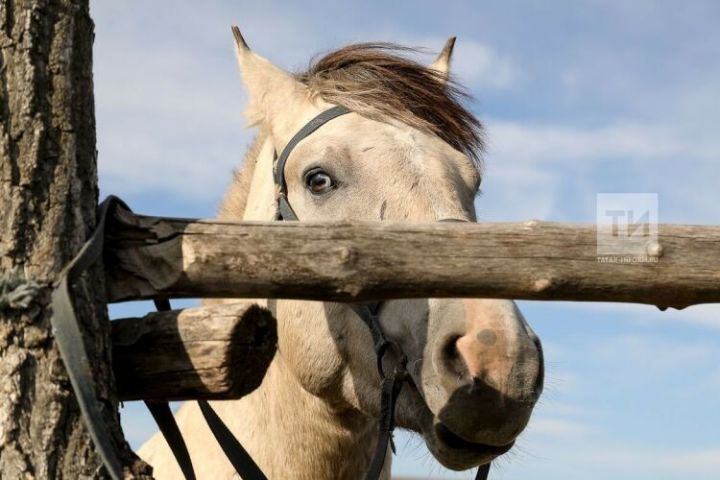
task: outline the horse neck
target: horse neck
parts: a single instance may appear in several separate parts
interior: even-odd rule
[[[285,363],[279,351],[267,372],[262,384],[254,392],[240,400],[217,403],[220,414],[237,437],[269,478],[312,479],[333,478],[355,480],[368,468],[376,433],[376,425],[360,412],[334,409],[328,402],[309,393],[299,384]]]
[[[304,389],[283,359],[282,351],[278,351],[270,366],[262,383],[253,393],[237,401],[224,402],[219,406],[224,412],[223,417],[231,422],[230,427],[270,478],[321,478],[356,479],[368,468],[376,439],[376,425],[374,421],[357,410],[346,407],[339,408],[336,403],[313,395]],[[275,188],[272,174],[274,150],[267,138],[251,149],[244,168],[253,168],[250,179],[239,180],[243,173],[238,174],[220,211],[220,216],[227,218],[243,209],[242,216],[244,220],[273,220]],[[248,189],[246,205],[232,204],[233,191],[241,183]],[[278,331],[282,332],[283,316],[278,316]],[[286,309],[271,308],[276,315]],[[260,299],[258,304],[276,303]]]

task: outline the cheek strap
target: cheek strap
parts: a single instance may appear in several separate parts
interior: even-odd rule
[[[350,110],[342,106],[336,106],[322,112],[307,123],[292,137],[275,161],[274,180],[275,184],[278,189],[277,207],[276,220],[286,220],[297,221],[298,218],[291,207],[287,198],[288,193],[284,170],[289,156],[293,149],[305,138],[313,133],[324,124],[340,116],[350,113]]]

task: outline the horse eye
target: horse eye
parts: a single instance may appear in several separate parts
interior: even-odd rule
[[[321,170],[312,170],[306,174],[305,180],[307,188],[314,194],[323,194],[333,189],[335,185],[331,177],[325,172]]]

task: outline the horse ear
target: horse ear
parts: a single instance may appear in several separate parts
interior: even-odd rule
[[[287,126],[291,136],[289,121],[283,119],[293,118],[297,117],[302,108],[308,104],[309,96],[307,87],[289,74],[276,66],[266,59],[251,51],[237,26],[232,26],[232,31],[235,40],[236,54],[242,77],[249,92],[249,103],[246,114],[250,125],[262,125],[268,128],[276,139],[287,139],[288,132],[283,132],[283,126]]]
[[[442,50],[434,62],[428,67],[439,73],[441,79],[447,81],[449,74],[450,63],[456,39],[456,36],[450,36],[446,42]]]

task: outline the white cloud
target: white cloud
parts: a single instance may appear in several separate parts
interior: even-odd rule
[[[451,70],[462,84],[476,88],[495,88],[499,89],[511,87],[519,82],[522,77],[521,69],[507,56],[502,54],[488,45],[471,39],[458,38],[455,51]]]
[[[490,119],[486,121],[490,143],[490,156],[515,163],[526,164],[542,161],[546,168],[569,162],[574,164],[589,159],[623,158],[637,160],[641,160],[680,155],[686,156],[706,153],[701,146],[683,142],[678,138],[679,134],[675,128],[662,125],[642,125],[628,121],[620,120],[598,128],[580,128],[567,126],[527,124]]]
[[[720,469],[720,447],[691,450],[686,449],[658,450],[650,450],[635,448],[606,447],[585,452],[584,459],[590,467],[594,465],[600,467],[610,466],[614,470],[623,472],[627,474],[640,471],[645,472],[657,472],[665,475],[669,473],[675,478],[692,478],[696,475],[708,476],[705,478],[713,478]]]
[[[134,9],[102,3],[93,7],[98,29],[95,50],[95,73],[100,185],[103,191],[129,197],[145,193],[216,203],[230,179],[232,168],[239,164],[252,133],[243,130],[244,95],[235,63],[231,38],[226,20],[220,20],[212,9],[206,9],[202,22],[192,22],[196,7],[190,4],[179,5],[171,18],[159,15],[155,18],[166,18],[165,29],[174,31],[172,38],[158,35],[158,30],[144,25],[145,17],[138,18]],[[193,24],[192,35],[187,30],[188,24]],[[153,6],[135,5],[144,10]]]
[[[641,369],[643,373],[642,379],[637,381],[647,381],[655,377],[662,378],[684,373],[689,369],[711,364],[720,359],[720,354],[717,350],[718,342],[676,340],[663,336],[648,334],[623,334],[595,343],[587,353],[593,355],[602,363],[610,365],[619,363],[628,367],[634,365]]]
[[[648,478],[667,480],[681,478],[706,479],[715,479],[720,465],[720,445],[694,449],[682,448],[649,448],[623,443],[622,439],[606,440],[595,440],[591,437],[565,437],[560,434],[555,442],[550,436],[534,439],[532,446],[527,446],[521,449],[521,454],[511,459],[501,468],[494,470],[494,478],[538,478],[542,479],[561,478],[577,479],[590,478],[615,478],[619,479]]]
[[[628,120],[619,119],[598,127],[575,127],[564,125],[529,123],[490,118],[485,120],[488,132],[488,151],[483,189],[485,194],[478,203],[480,218],[484,220],[567,219],[594,222],[595,193],[607,190],[607,184],[623,185],[616,188],[627,188],[629,178],[636,179],[632,184],[635,191],[651,191],[660,193],[661,221],[716,223],[718,216],[715,206],[719,197],[716,189],[698,187],[695,177],[713,175],[717,170],[717,160],[720,156],[720,141],[693,130],[669,124],[642,124]],[[577,197],[570,200],[568,194]]]

